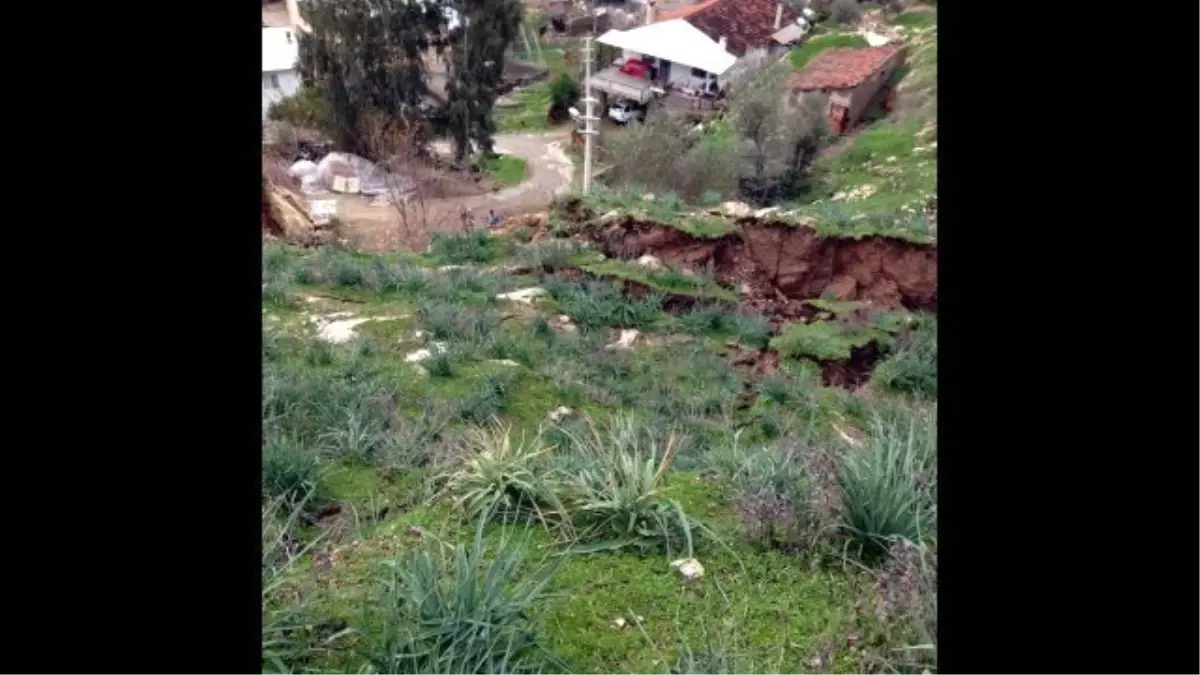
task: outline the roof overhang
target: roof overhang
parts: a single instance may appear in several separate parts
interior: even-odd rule
[[[610,30],[596,39],[599,43],[665,60],[719,75],[724,74],[738,59],[702,32],[683,19],[673,19],[625,31]]]

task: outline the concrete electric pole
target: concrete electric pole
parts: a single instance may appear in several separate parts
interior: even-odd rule
[[[594,137],[598,134],[597,125],[599,119],[594,113],[593,105],[598,102],[592,95],[591,81],[592,67],[592,36],[587,36],[584,41],[583,54],[585,66],[585,92],[583,101],[585,105],[584,113],[581,117],[584,127],[581,132],[584,136],[584,160],[582,186],[582,194],[587,195],[590,190],[592,179],[593,151]]]

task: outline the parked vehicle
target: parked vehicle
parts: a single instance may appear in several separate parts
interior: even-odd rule
[[[626,124],[632,121],[644,121],[646,116],[646,110],[644,106],[632,100],[624,99],[609,107],[607,114],[610,120],[618,124]]]

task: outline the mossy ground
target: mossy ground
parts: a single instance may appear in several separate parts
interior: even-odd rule
[[[802,362],[787,360],[767,378],[736,368],[721,353],[731,334],[765,342],[770,335],[759,324],[714,305],[677,317],[654,307],[600,312],[585,302],[560,302],[568,293],[609,303],[602,280],[555,286],[547,273],[511,275],[496,267],[520,255],[520,246],[485,236],[443,240],[424,255],[363,256],[329,250],[303,250],[272,244],[264,250],[264,389],[264,435],[311,442],[330,500],[341,504],[342,527],[307,526],[300,536],[318,543],[287,572],[284,590],[266,604],[264,612],[293,611],[307,628],[292,635],[305,648],[288,667],[307,671],[358,672],[367,635],[378,628],[367,610],[377,601],[382,569],[431,538],[453,543],[470,537],[471,525],[439,495],[438,468],[463,449],[456,433],[499,419],[515,435],[534,435],[547,426],[547,414],[562,404],[601,423],[618,415],[631,415],[647,428],[680,430],[687,439],[664,485],[664,494],[712,529],[718,540],[696,545],[707,572],[699,585],[682,585],[664,553],[598,553],[563,556],[564,546],[537,526],[490,526],[488,535],[527,534],[529,556],[561,567],[538,607],[542,641],[577,672],[671,672],[676,668],[728,668],[743,672],[855,672],[855,663],[846,653],[819,669],[811,660],[825,641],[840,640],[871,592],[869,576],[851,566],[831,565],[811,556],[766,549],[744,533],[730,498],[731,477],[713,469],[708,457],[738,443],[763,443],[795,433],[827,443],[837,442],[829,421],[863,425],[874,406],[911,406],[907,398],[881,387],[869,402],[847,391],[822,387],[818,376]],[[361,431],[381,395],[396,403],[407,443],[381,448],[363,442]],[[364,323],[347,344],[329,345],[315,340],[311,315],[335,312],[397,319]],[[635,316],[656,336],[685,335],[628,350],[607,350],[621,316]],[[530,307],[498,300],[496,295],[538,283],[561,295]],[[404,357],[435,339],[448,344],[445,368],[426,359],[423,374]],[[557,332],[546,324],[550,314],[563,310],[582,328],[576,333]],[[628,278],[632,270],[609,263],[592,273]],[[586,432],[577,416],[566,425]],[[465,265],[469,268],[437,271],[443,265]],[[421,454],[418,467],[405,453]],[[662,282],[653,273],[638,281]]]

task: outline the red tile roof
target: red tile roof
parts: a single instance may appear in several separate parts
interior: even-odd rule
[[[898,45],[888,45],[880,47],[850,48],[845,47],[831,48],[822,52],[805,66],[789,75],[787,81],[789,88],[794,91],[806,91],[826,89],[842,89],[855,87],[881,68],[894,55],[903,48]]]
[[[708,8],[721,0],[704,0],[695,4],[687,5],[669,10],[659,11],[656,16],[656,22],[689,17],[700,10]]]
[[[774,23],[776,10],[780,0],[704,0],[697,4],[660,12],[656,16],[656,22],[679,18],[683,18],[716,42],[726,37],[726,50],[736,56],[742,56],[749,50],[766,45],[771,35],[775,33]],[[797,19],[797,14],[785,3],[783,7],[781,28]]]

